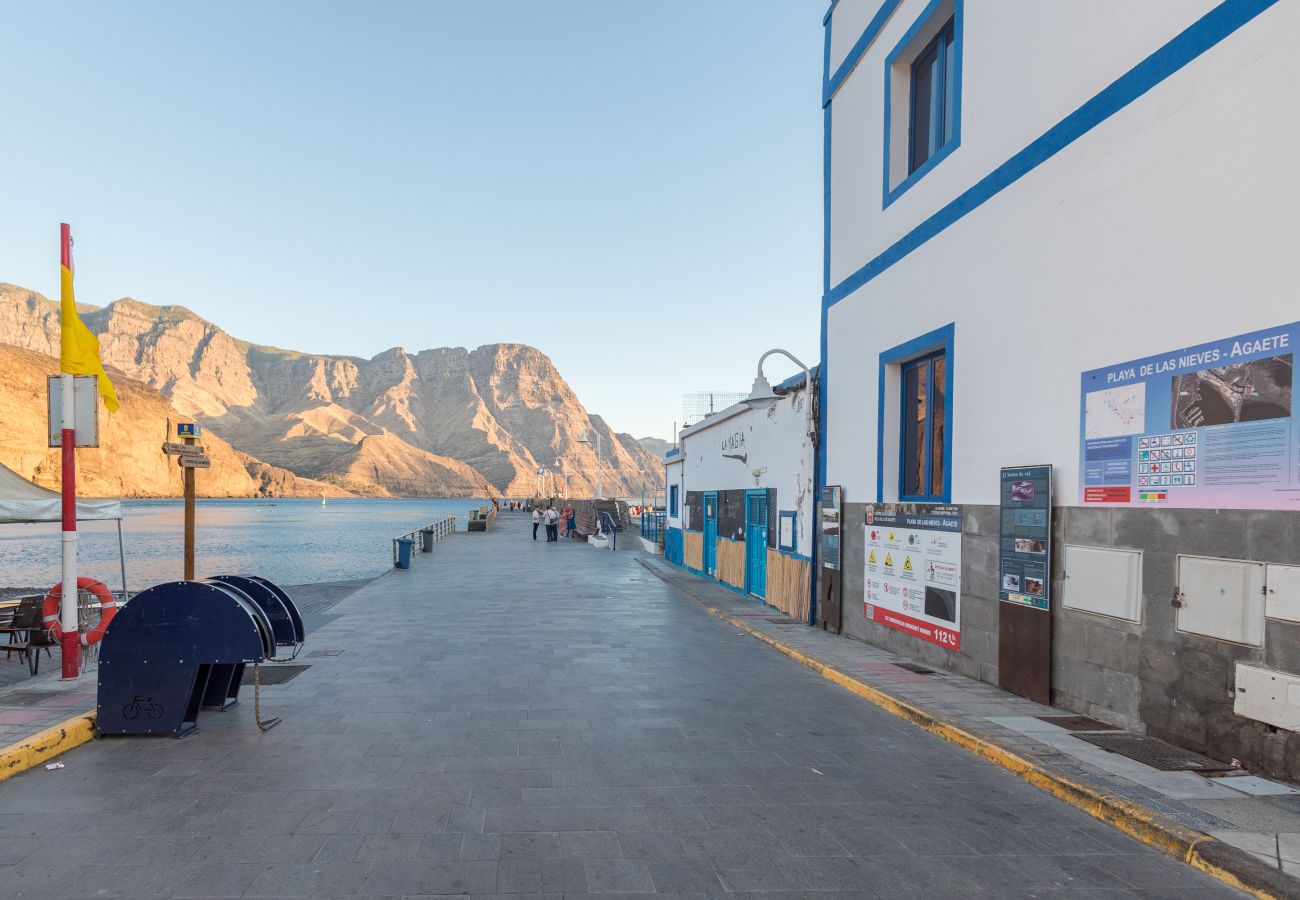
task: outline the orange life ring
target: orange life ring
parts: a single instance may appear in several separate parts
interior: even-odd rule
[[[89,590],[101,603],[101,614],[98,622],[93,629],[81,635],[82,646],[88,646],[101,640],[109,624],[115,615],[118,602],[108,587],[101,582],[86,576],[78,577],[78,590]],[[60,615],[62,581],[52,587],[44,599],[42,612],[43,621],[55,640],[59,640],[62,635]]]

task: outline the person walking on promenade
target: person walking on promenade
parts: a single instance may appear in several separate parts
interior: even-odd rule
[[[572,533],[574,529],[574,524],[573,520],[574,512],[571,505],[565,508],[561,514],[562,524],[562,537],[569,537]]]
[[[538,528],[542,521],[542,515],[540,510],[535,504],[532,511],[532,539],[536,542],[537,536]]]
[[[559,513],[555,510],[553,506],[548,506],[545,515],[547,538],[547,542],[558,542],[558,525]]]

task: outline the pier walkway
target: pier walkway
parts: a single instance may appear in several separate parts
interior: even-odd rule
[[[1006,772],[855,697],[703,610],[639,564],[641,551],[600,552],[577,542],[533,543],[526,519],[503,516],[487,534],[457,535],[407,570],[392,570],[334,604],[297,661],[311,667],[262,693],[262,716],[283,716],[283,724],[264,734],[254,724],[251,695],[231,712],[203,714],[198,733],[185,739],[107,739],[67,752],[61,771],[28,771],[0,784],[0,896],[187,896],[639,895],[864,898],[1199,898],[1237,896],[1221,884],[1059,802]]]

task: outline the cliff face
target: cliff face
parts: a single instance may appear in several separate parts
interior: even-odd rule
[[[376,493],[433,496],[482,495],[484,481],[507,495],[531,495],[539,485],[539,467],[567,475],[571,495],[592,495],[596,482],[595,445],[578,442],[586,431],[601,435],[602,483],[606,494],[634,494],[661,481],[661,466],[633,437],[613,433],[601,418],[589,414],[547,357],[532,347],[506,344],[425,350],[411,355],[397,347],[369,359],[313,355],[243,343],[182,307],[158,307],[123,298],[104,308],[83,307],[83,320],[100,337],[104,362],[161,391],[182,414],[193,416],[242,452],[302,476],[343,484],[375,486]],[[0,283],[0,341],[44,353],[58,352],[57,304],[33,292]]]
[[[89,497],[159,497],[180,495],[183,477],[174,457],[163,456],[160,446],[167,438],[168,419],[178,421],[182,416],[157,390],[110,369],[122,405],[117,414],[109,415],[101,409],[99,421],[99,447],[77,451],[78,494]],[[61,477],[60,450],[47,447],[47,376],[57,371],[57,360],[50,356],[0,344],[0,456],[0,463],[45,487],[58,489]],[[250,474],[244,457],[217,436],[205,434],[202,441],[213,464],[199,472],[196,484],[199,495],[210,497],[242,497],[268,494]],[[278,495],[292,495],[295,488],[312,497],[327,489],[333,495],[348,493],[332,486],[299,482]],[[293,475],[264,466],[268,479],[281,481]]]

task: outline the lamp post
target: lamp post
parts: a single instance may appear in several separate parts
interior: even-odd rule
[[[563,457],[557,457],[555,461],[555,467],[559,470],[561,478],[562,494],[563,498],[568,500],[568,494],[567,473]]]
[[[592,438],[594,435],[594,440],[596,455],[597,470],[596,499],[603,499],[601,474],[602,440],[598,432],[588,431],[579,439],[579,443],[592,444]]]
[[[811,374],[809,368],[800,360],[786,350],[775,348],[764,353],[758,361],[757,372],[750,394],[742,402],[750,408],[757,410],[767,409],[779,399],[762,371],[765,360],[774,354],[780,354],[786,357],[804,370],[806,388],[809,392],[806,408],[806,426],[809,437],[816,441],[815,431],[812,426],[811,383]]]

